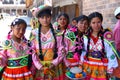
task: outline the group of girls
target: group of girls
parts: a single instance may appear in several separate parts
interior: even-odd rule
[[[57,25],[56,29],[51,23],[52,14],[51,13],[51,6],[44,5],[40,5],[36,10],[36,11],[35,15],[39,22],[39,27],[35,29],[33,29],[31,33],[30,40],[27,40],[24,36],[26,28],[26,23],[24,20],[20,19],[15,19],[11,24],[11,29],[8,35],[6,40],[3,43],[2,48],[0,52],[0,74],[1,80],[67,80],[69,79],[65,76],[65,72],[66,72],[68,68],[81,65],[83,69],[86,73],[87,74],[85,80],[107,80],[109,76],[112,76],[113,69],[117,67],[118,65],[116,56],[113,47],[111,47],[111,43],[107,40],[104,37],[102,23],[103,19],[102,15],[98,12],[94,12],[89,15],[88,17],[84,15],[79,16],[77,19],[77,25],[75,26],[70,26],[69,23],[69,16],[65,13],[61,13],[57,18]]]

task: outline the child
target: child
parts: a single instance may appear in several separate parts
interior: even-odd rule
[[[72,47],[72,42],[68,36],[69,36],[70,32],[68,29],[69,21],[69,16],[65,13],[60,13],[62,14],[58,15],[57,22],[58,23],[57,36],[58,42],[58,46],[63,46],[66,52],[65,54],[67,55],[69,50],[70,50],[70,47]],[[64,60],[66,62],[63,62],[67,65],[65,66],[69,66],[70,65],[68,61],[67,63],[66,57],[65,55]]]
[[[72,19],[71,26],[72,26],[76,27],[77,23],[77,17],[75,17]]]
[[[74,37],[76,38],[72,37],[71,39],[68,35],[68,37],[71,41],[73,44],[72,44],[74,48],[73,49],[71,52],[70,50],[67,56],[68,61],[71,62],[71,66],[78,66],[79,64],[79,57],[81,54],[81,53],[83,46],[83,37],[82,39],[83,33],[84,35],[88,27],[88,17],[84,15],[82,15],[78,17],[77,20],[77,27],[75,28],[76,27],[71,27],[70,30],[72,32],[67,33],[69,34],[67,35],[72,34],[72,36],[76,36]],[[73,39],[74,38],[74,41]]]
[[[67,30],[69,22],[69,16],[65,13],[60,13],[62,14],[58,15],[57,20],[58,25],[57,30],[59,30],[59,32],[64,32],[62,31]]]
[[[116,57],[113,51],[111,46],[110,45],[109,41],[108,41],[105,39],[104,39],[102,31],[102,23],[103,19],[102,14],[101,14],[97,12],[94,12],[89,15],[90,27],[88,31],[88,33],[85,37],[84,35],[84,50],[82,51],[81,58],[81,62],[83,63],[83,67],[85,71],[87,74],[87,76],[85,80],[108,80],[112,73],[114,68],[116,68],[118,65]]]
[[[86,15],[82,15],[78,17],[77,20],[77,25],[78,31],[78,35],[82,35],[81,36],[86,33],[87,30],[89,25],[89,21],[87,16]]]
[[[34,60],[39,58],[39,63],[34,65],[37,67],[38,71],[37,70],[35,80],[43,80],[41,79],[46,80],[46,79],[49,80],[64,80],[63,75],[62,77],[62,72],[61,68],[62,68],[59,63],[62,61],[63,57],[59,52],[61,52],[60,48],[59,50],[57,44],[58,44],[57,42],[57,38],[53,28],[51,24],[51,11],[52,7],[50,6],[44,5],[40,5],[42,6],[39,6],[37,10],[39,11],[36,12],[36,16],[38,19],[40,24],[38,29],[32,31],[32,39],[31,39],[33,43],[35,46],[36,50],[36,54],[34,54],[33,58],[34,58],[33,62],[37,61],[36,60]]]
[[[21,19],[16,19],[12,22],[11,26],[11,30],[8,35],[7,39],[5,41],[2,46],[2,50],[0,52],[0,64],[1,76],[0,74],[1,80],[33,80],[33,77],[30,69],[31,65],[31,60],[30,55],[32,52],[33,51],[32,48],[31,44],[26,40],[24,36],[27,25],[25,21]]]

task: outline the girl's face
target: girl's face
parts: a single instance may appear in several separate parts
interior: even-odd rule
[[[60,28],[65,28],[66,24],[67,26],[67,21],[66,17],[62,16],[61,15],[58,19],[58,23],[60,26]]]
[[[82,20],[84,21],[79,21],[77,25],[79,31],[83,33],[85,32],[88,27],[88,21],[86,20]]]
[[[91,29],[92,27],[93,32],[99,32],[101,28],[102,24],[102,21],[97,17],[94,18],[93,17],[90,23]]]
[[[73,26],[76,26],[77,25],[77,21],[75,20],[73,20],[72,23]]]
[[[26,30],[26,28],[25,24],[21,24],[13,26],[11,28],[13,32],[13,36],[16,38],[17,38],[21,39],[24,35]]]
[[[42,16],[38,18],[38,19],[40,23],[43,27],[48,27],[51,21],[51,16],[49,15],[45,15],[47,16]]]

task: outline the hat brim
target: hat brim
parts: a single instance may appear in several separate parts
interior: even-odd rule
[[[119,13],[120,15],[120,7],[118,7],[114,12],[115,18]]]
[[[37,12],[36,10],[36,17],[38,17],[38,14],[43,11],[46,10],[52,10],[52,7],[51,6],[47,6],[41,9],[38,8]]]
[[[34,8],[30,9],[31,12],[35,11],[37,8],[33,7]]]

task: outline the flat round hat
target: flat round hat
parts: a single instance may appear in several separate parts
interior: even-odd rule
[[[46,5],[41,5],[37,8],[36,13],[36,17],[38,17],[38,14],[43,11],[46,10],[52,10],[52,6]]]

